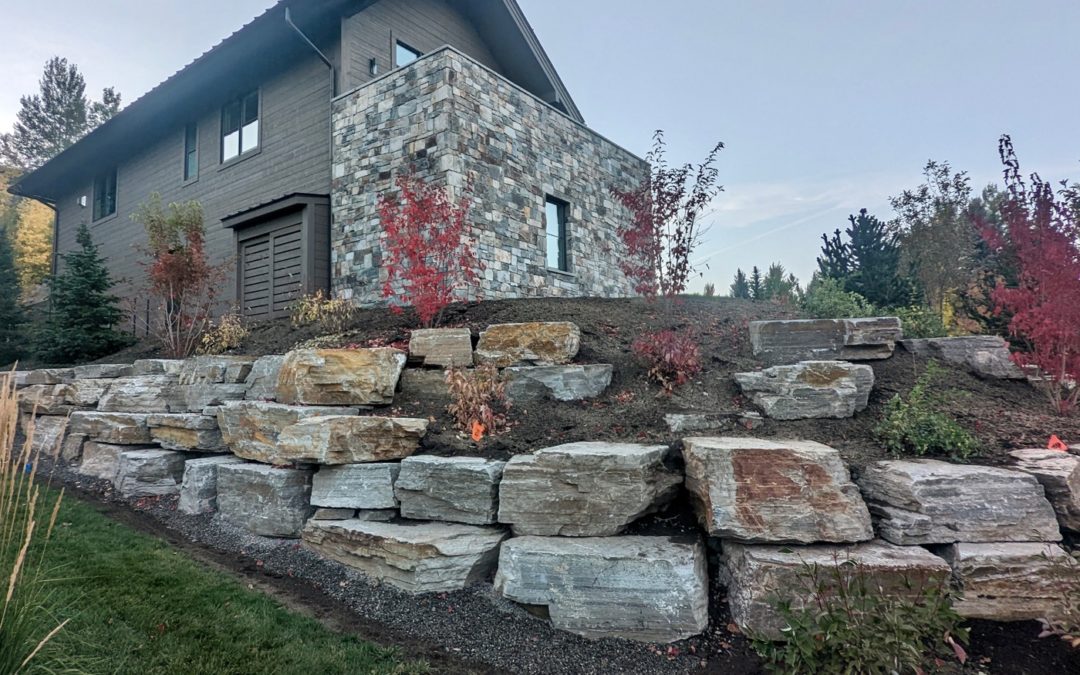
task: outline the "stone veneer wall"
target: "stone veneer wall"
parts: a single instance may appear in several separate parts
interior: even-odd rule
[[[633,187],[647,175],[647,163],[554,109],[456,50],[446,47],[337,99],[333,105],[332,282],[335,295],[366,303],[379,302],[382,279],[378,198],[410,164],[418,174],[459,194],[471,178],[475,197],[472,213],[477,254],[486,267],[480,291],[485,299],[555,296],[632,296],[632,286],[619,268],[616,229],[626,212],[610,195],[611,186]],[[548,194],[568,202],[570,274],[549,270],[546,265],[545,198]]]

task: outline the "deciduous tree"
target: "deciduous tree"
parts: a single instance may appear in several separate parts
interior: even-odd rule
[[[6,366],[22,357],[26,346],[24,331],[25,319],[22,309],[18,303],[19,293],[18,277],[7,230],[0,228],[0,366]]]

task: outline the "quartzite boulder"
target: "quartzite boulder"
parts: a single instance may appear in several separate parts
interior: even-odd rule
[[[1009,454],[1016,462],[1016,468],[1032,475],[1043,485],[1047,499],[1051,502],[1061,527],[1074,532],[1080,532],[1080,456],[1064,452],[1036,449],[1015,450]]]
[[[771,418],[781,420],[829,418],[847,418],[866,408],[874,380],[872,367],[840,361],[806,361],[793,365],[775,366],[758,372],[738,373],[733,377],[744,393]]]
[[[251,458],[277,463],[304,462],[333,465],[389,461],[408,457],[417,451],[428,426],[427,419],[343,416],[322,416],[301,420],[281,430],[274,454],[261,458]]]
[[[501,528],[458,524],[425,522],[403,523],[370,522],[355,519],[347,521],[310,521],[303,534],[305,543],[319,553],[364,573],[371,578],[385,582],[412,593],[447,592],[461,589],[485,579],[497,564],[499,545],[509,534]]]
[[[671,642],[702,633],[708,626],[708,579],[705,550],[700,541],[679,542],[666,537],[635,536],[590,538],[560,538],[525,536],[511,539],[502,545],[494,588],[505,597],[521,604],[547,606],[554,627],[591,638],[612,637],[651,642]]]
[[[516,367],[507,368],[503,373],[508,381],[506,392],[509,399],[515,402],[522,402],[549,398],[559,401],[574,401],[595,398],[601,395],[609,386],[612,378],[613,368],[608,363],[594,365],[579,365]]]
[[[247,386],[246,399],[251,400],[275,400],[277,384],[281,367],[285,359],[285,355],[269,355],[258,358],[253,364],[245,382]]]
[[[118,492],[125,497],[143,497],[179,494],[184,472],[184,464],[187,457],[184,453],[158,449],[131,449],[121,452],[115,484]]]
[[[68,418],[60,416],[40,416],[34,417],[26,415],[22,426],[27,437],[31,437],[32,430],[32,443],[31,452],[45,456],[54,456],[60,452],[68,422]]]
[[[305,407],[258,401],[228,402],[217,410],[218,424],[225,444],[238,456],[257,461],[271,461],[279,455],[278,438],[284,429],[304,419],[319,416],[357,414],[357,408]]]
[[[169,375],[178,375],[185,364],[185,360],[173,359],[145,359],[141,360],[136,360],[132,365],[132,376],[138,376]]]
[[[316,507],[346,509],[392,509],[397,507],[394,491],[394,484],[400,470],[400,464],[392,463],[374,463],[321,467],[314,476],[312,485],[311,504]]]
[[[90,408],[97,406],[102,395],[115,380],[111,379],[78,379],[65,386],[65,402],[77,407]]]
[[[152,440],[166,449],[181,451],[205,453],[220,453],[228,451],[219,429],[216,416],[206,415],[198,413],[188,414],[161,414],[149,415],[146,420]]]
[[[74,377],[73,369],[69,368],[55,368],[51,369],[39,369],[27,372],[23,384],[27,386],[32,385],[53,385],[67,383],[71,381]]]
[[[299,538],[305,522],[315,511],[310,505],[312,474],[311,470],[276,468],[265,464],[244,463],[219,465],[217,474],[218,512],[227,522],[245,529],[254,534],[271,537]]]
[[[418,361],[424,366],[445,368],[452,367],[469,367],[473,365],[473,356],[471,331],[466,328],[447,328],[443,329],[422,329],[412,331],[409,346],[410,359]]]
[[[727,437],[692,437],[684,439],[686,486],[699,519],[710,535],[750,542],[772,543],[857,542],[873,538],[870,514],[838,452],[833,448],[811,441],[790,441]]]
[[[67,400],[69,385],[65,384],[58,384],[52,385],[38,384],[27,386],[18,391],[19,408],[21,412],[47,416],[61,416],[70,414],[75,408]]]
[[[388,405],[392,403],[397,384],[406,361],[406,353],[395,349],[378,348],[374,349],[305,349],[288,352],[280,369],[276,398],[279,402],[290,404],[328,405]]]
[[[401,471],[395,484],[395,494],[400,503],[401,515],[406,518],[477,524],[489,524],[497,522],[499,484],[506,462],[470,457],[443,457],[426,455],[407,458],[401,462]]]
[[[111,379],[130,376],[134,374],[132,365],[128,364],[88,364],[72,368],[72,376],[76,379]]]
[[[197,383],[185,385],[177,385],[173,387],[170,399],[170,411],[175,413],[194,412],[199,412],[209,407],[217,407],[228,401],[235,401],[244,400],[247,393],[247,384],[219,383]]]
[[[750,323],[750,335],[754,356],[769,365],[781,365],[810,360],[834,360],[856,361],[885,359],[891,356],[895,348],[895,344],[903,336],[900,319],[893,317],[875,318],[758,321]]]
[[[161,413],[167,413],[176,407],[175,391],[176,377],[168,375],[154,375],[152,376],[138,376],[113,380],[98,402],[98,410],[104,412]]]
[[[710,431],[729,431],[739,428],[750,430],[754,430],[764,425],[764,418],[758,412],[743,412],[741,413],[676,413],[666,414],[664,418],[670,432],[675,433],[686,433]]]
[[[218,494],[217,481],[218,469],[221,465],[243,463],[242,459],[228,455],[201,457],[189,460],[185,463],[177,509],[181,512],[190,515],[196,515],[216,511]]]
[[[188,358],[180,369],[177,382],[181,385],[214,384],[243,384],[251,370],[256,357],[252,356],[235,356],[202,355]]]
[[[1035,477],[1019,471],[984,466],[952,464],[935,460],[888,460],[874,463],[866,468],[857,481],[876,520],[880,536],[893,543],[903,545],[944,544],[957,542],[1060,541],[1061,537],[1054,511]]]
[[[339,521],[350,520],[354,518],[357,512],[353,509],[327,508],[317,508],[311,520],[322,521]]]
[[[75,472],[83,475],[115,482],[118,473],[121,453],[135,448],[127,446],[88,441],[82,445],[82,459]],[[151,446],[144,449],[153,449]]]
[[[485,331],[481,332],[475,355],[476,365],[490,364],[500,367],[519,365],[561,365],[571,362],[580,349],[580,329],[576,324],[565,322],[536,322],[532,323],[501,324],[492,325]]]
[[[434,370],[409,368],[403,371],[400,381],[399,401],[418,403],[425,403],[445,407],[451,400],[445,372],[440,370]]]
[[[856,570],[847,561],[856,563],[867,576],[870,584],[898,597],[918,599],[923,589],[948,584],[950,565],[921,547],[904,547],[876,541],[847,546],[821,545],[791,547],[771,545],[749,545],[723,542],[724,561],[720,573],[720,580],[727,584],[727,595],[732,618],[743,632],[777,640],[785,639],[782,631],[787,622],[776,606],[778,601],[787,601],[795,612],[813,604],[818,584],[833,585],[838,564],[841,574],[855,574]],[[817,579],[807,578],[808,570],[816,566],[818,570]]]
[[[986,378],[1007,379],[1025,379],[1024,371],[1012,359],[1008,344],[1005,339],[999,336],[963,336],[939,338],[903,340],[900,344],[908,351],[917,355],[966,367],[978,376]]]
[[[70,417],[69,435],[80,435],[99,442],[120,445],[146,445],[152,442],[147,424],[148,415],[133,413],[110,413],[83,411],[72,412]]]
[[[955,611],[967,618],[1000,621],[1018,621],[1044,618],[1052,620],[1064,618],[1069,597],[1075,598],[1080,591],[1080,563],[1055,544],[1033,543],[957,543],[946,548],[943,555],[950,562],[961,597],[954,604]]]
[[[663,464],[668,452],[667,446],[600,442],[582,442],[541,449],[533,455],[516,455],[505,466],[499,494],[499,522],[511,524],[516,535],[565,536],[610,536],[618,534],[636,519],[658,510],[676,495],[682,480],[681,475]]]

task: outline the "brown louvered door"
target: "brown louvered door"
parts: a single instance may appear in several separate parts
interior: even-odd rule
[[[302,274],[303,246],[301,222],[295,222],[240,242],[240,279],[241,305],[244,315],[254,319],[266,319],[284,315],[288,312],[289,305],[303,293]]]

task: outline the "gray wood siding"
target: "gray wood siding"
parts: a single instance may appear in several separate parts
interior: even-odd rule
[[[384,74],[393,68],[392,59],[394,41],[399,40],[422,52],[427,53],[447,44],[451,45],[497,72],[503,73],[486,44],[469,21],[443,0],[381,0],[366,9],[343,20],[342,31],[342,92],[349,91],[371,80],[369,62],[372,57],[378,59],[379,73]]]

